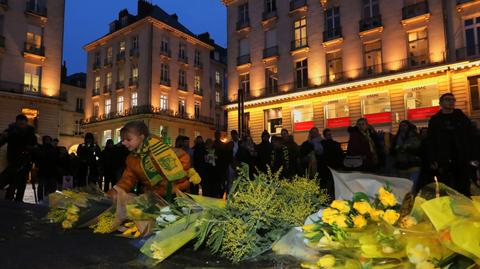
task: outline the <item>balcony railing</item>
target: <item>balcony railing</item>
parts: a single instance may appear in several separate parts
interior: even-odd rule
[[[97,70],[99,70],[101,66],[101,63],[99,62],[94,62],[92,67],[94,71]]]
[[[179,55],[178,57],[178,61],[185,64],[188,64],[188,57]]]
[[[237,21],[236,25],[236,29],[237,31],[241,30],[250,26],[249,19],[245,19],[247,20],[243,20]]]
[[[160,50],[160,55],[163,56],[170,58],[171,58],[171,50],[169,48],[165,49],[166,48]]]
[[[132,77],[130,78],[129,79],[129,86],[137,86],[138,88],[139,81],[138,77]]]
[[[277,10],[275,9],[276,10],[268,11],[264,11],[262,14],[262,21],[266,21],[270,19],[274,18],[278,16],[277,14]]]
[[[198,61],[195,61],[194,66],[196,68],[201,68],[199,69],[203,68],[203,63]]]
[[[363,19],[359,21],[359,32],[361,32],[376,28],[382,26],[381,15],[376,15],[378,16],[375,16]]]
[[[104,85],[103,89],[103,93],[111,93],[112,91],[112,86],[110,85]]]
[[[480,45],[478,44],[474,44],[476,45],[471,45],[466,47],[460,48],[456,50],[456,60],[464,60],[469,59],[480,58]]]
[[[430,55],[424,55],[403,59],[396,61],[384,63],[377,65],[369,66],[357,69],[348,70],[329,75],[309,78],[308,81],[293,81],[286,83],[277,85],[277,87],[259,89],[259,95],[254,96],[246,94],[244,99],[249,100],[274,96],[284,94],[286,91],[279,91],[276,89],[290,89],[286,92],[299,92],[320,87],[372,78],[403,72],[409,71],[445,63],[445,58],[443,54],[434,54]],[[228,102],[235,102],[237,97],[232,100]],[[434,61],[430,59],[437,59]]]
[[[112,112],[106,115],[101,115],[88,118],[82,121],[82,124],[87,124],[104,121],[106,120],[125,117],[136,115],[146,114],[150,114],[166,116],[174,118],[179,118],[187,120],[193,120],[197,122],[200,122],[212,125],[214,124],[214,119],[210,117],[200,116],[195,120],[190,114],[186,113],[175,113],[171,110],[161,109],[159,107],[155,107],[147,105],[142,106],[136,106],[126,110],[119,112],[121,113],[116,112]]]
[[[117,53],[116,58],[117,62],[125,61],[125,51],[120,51],[122,52]]]
[[[24,47],[24,52],[41,56],[45,56],[45,49],[43,45],[42,45],[39,47],[35,44],[27,42],[25,42]]]
[[[290,0],[290,11],[293,11],[301,8],[307,6],[307,0]]]
[[[104,65],[105,67],[112,66],[113,62],[113,59],[111,58],[105,58],[104,63]]]
[[[293,40],[291,43],[291,51],[292,51],[303,48],[308,47],[308,43],[306,38],[301,39]]]
[[[323,41],[325,42],[339,38],[343,37],[342,36],[342,28],[340,27],[335,27],[337,28],[328,29],[323,32]]]
[[[44,5],[40,5],[37,1],[30,0],[26,2],[26,12],[28,13],[32,13],[43,17],[47,17],[47,9]]]
[[[139,57],[139,49],[137,48],[132,48],[131,50],[130,48],[129,55],[131,57]]]
[[[95,96],[101,95],[100,94],[100,88],[96,88],[98,89],[93,89],[92,93],[92,97]]]
[[[125,84],[124,81],[117,81],[116,84],[116,89],[120,89],[124,88]]]
[[[60,100],[64,100],[60,94],[60,93],[57,94],[52,96],[50,95],[44,94],[49,91],[39,85],[33,85],[17,83],[6,81],[4,81],[0,80],[0,90],[1,92],[5,92],[17,94],[31,95],[46,98]]]
[[[421,2],[411,5],[407,6],[402,9],[402,15],[403,13],[402,19],[404,20],[408,19],[425,14],[429,13],[429,10],[428,1],[423,1],[425,2]]]
[[[266,48],[263,51],[263,58],[265,59],[270,57],[279,56],[279,51],[278,46],[272,46],[274,47]]]
[[[183,91],[187,91],[188,87],[186,83],[183,83],[179,82],[178,87],[178,89]]]
[[[250,63],[250,54],[248,54],[246,55],[238,56],[237,59],[237,66],[238,66]]]
[[[194,89],[194,94],[196,95],[203,96],[203,89],[199,88],[201,89]]]
[[[161,85],[169,87],[171,86],[171,82],[170,79],[160,78],[160,85]]]

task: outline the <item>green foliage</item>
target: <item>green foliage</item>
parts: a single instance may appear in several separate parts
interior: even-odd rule
[[[320,190],[318,180],[299,177],[295,177],[290,180],[281,180],[279,172],[273,174],[270,170],[266,173],[258,173],[253,179],[249,178],[247,169],[243,168],[239,170],[239,175],[235,180],[229,195],[225,209],[213,208],[206,210],[204,218],[197,227],[197,236],[196,249],[205,243],[213,254],[217,253],[235,263],[254,257],[270,249],[273,242],[282,237],[292,226],[302,226],[305,218],[317,211],[320,205],[329,199],[324,191]]]

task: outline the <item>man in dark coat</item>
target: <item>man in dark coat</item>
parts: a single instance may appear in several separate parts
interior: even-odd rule
[[[257,145],[256,146],[257,157],[256,166],[261,172],[266,172],[267,170],[267,165],[271,165],[271,159],[273,147],[269,140],[270,138],[270,134],[265,129],[262,133],[261,138],[261,143]]]
[[[38,176],[39,180],[38,191],[38,200],[41,201],[51,193],[55,192],[57,188],[57,175],[58,155],[57,150],[53,143],[51,136],[42,136],[42,145],[40,145],[35,155],[36,162],[35,162],[38,167]]]
[[[7,151],[7,159],[8,165],[1,177],[0,188],[8,187],[5,198],[8,200],[23,201],[23,198],[29,173],[32,166],[32,157],[37,141],[34,128],[27,123],[27,117],[21,114],[16,117],[15,123],[10,124],[8,128],[0,136],[0,146],[1,146],[8,142]]]
[[[321,141],[323,147],[324,153],[324,158],[323,158],[326,165],[334,169],[341,169],[343,165],[344,155],[344,153],[341,147],[341,144],[333,139],[332,133],[330,129],[326,128],[323,132],[324,140]]]
[[[447,93],[440,96],[440,102],[441,110],[430,119],[428,127],[428,154],[431,167],[436,173],[439,181],[453,188],[463,194],[469,196],[470,194],[470,181],[468,176],[468,172],[470,168],[470,163],[478,159],[477,152],[474,151],[473,144],[474,130],[470,120],[461,110],[455,108],[455,104],[456,100],[453,94]]]
[[[94,137],[92,133],[85,133],[84,143],[79,146],[77,150],[77,154],[80,160],[81,164],[79,171],[79,176],[75,185],[76,187],[80,186],[84,186],[91,183],[99,184],[101,188],[99,177],[99,160],[101,155],[101,151],[99,146],[94,143]]]

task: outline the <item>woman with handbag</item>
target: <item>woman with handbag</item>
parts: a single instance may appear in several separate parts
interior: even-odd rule
[[[350,136],[348,144],[347,153],[344,161],[344,165],[346,169],[372,172],[377,169],[379,162],[379,152],[380,145],[378,141],[374,130],[369,125],[367,119],[361,118],[357,120],[356,126],[347,128]]]

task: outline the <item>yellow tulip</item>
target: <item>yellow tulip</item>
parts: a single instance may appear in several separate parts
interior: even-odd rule
[[[328,254],[323,256],[318,260],[317,265],[320,266],[322,268],[332,268],[335,264],[336,260],[334,256],[330,254]]]
[[[372,210],[372,209],[371,205],[367,202],[366,201],[363,201],[359,202],[355,202],[353,205],[353,207],[359,214],[364,215],[371,212]]]
[[[350,207],[347,201],[341,200],[335,200],[331,203],[330,207],[334,208],[338,210],[343,213],[347,213],[350,212]]]
[[[400,216],[400,214],[394,210],[388,209],[390,210],[386,210],[382,217],[383,220],[392,225],[396,223]]]
[[[362,215],[357,215],[359,216],[352,216],[352,220],[355,228],[362,228],[366,226],[367,225],[367,221],[366,220]]]
[[[326,223],[331,225],[334,221],[334,218],[339,214],[338,210],[331,208],[326,208],[323,210],[322,217],[322,221]]]
[[[379,189],[379,199],[383,206],[389,207],[397,205],[396,197],[395,197],[393,193],[389,192],[382,187],[382,188]]]
[[[377,222],[380,221],[384,213],[384,211],[383,210],[379,210],[375,209],[370,212],[370,216],[372,219],[373,220]]]
[[[346,228],[348,227],[347,220],[347,216],[345,215],[338,215],[334,218],[334,222],[338,227],[342,228]]]

